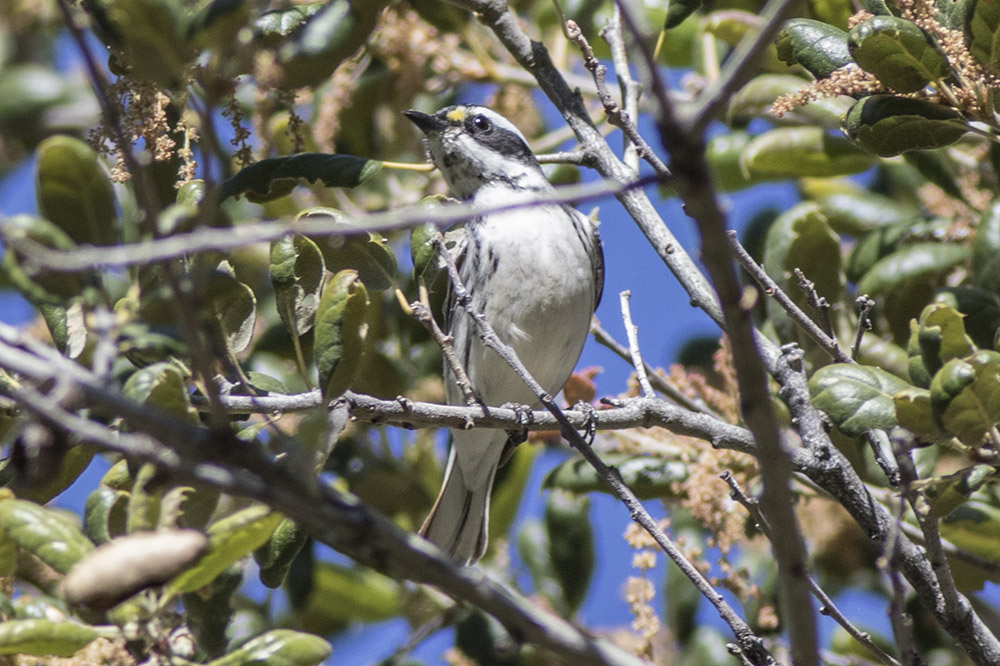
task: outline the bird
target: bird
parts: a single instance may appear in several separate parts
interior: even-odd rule
[[[466,222],[464,249],[459,258],[459,278],[471,296],[472,309],[482,314],[501,340],[512,348],[529,372],[550,396],[556,394],[571,376],[589,332],[591,318],[601,298],[604,278],[603,251],[596,223],[570,206],[555,203],[480,214]],[[452,198],[495,209],[521,196],[544,196],[554,193],[526,139],[514,124],[491,108],[461,103],[430,114],[415,110],[402,112],[423,134],[428,156],[443,176]],[[486,552],[491,491],[509,436],[506,431],[490,429],[454,430],[441,490],[419,533],[460,565],[475,564]],[[534,408],[540,404],[536,396],[499,355],[484,345],[468,313],[460,310],[453,297],[446,299],[444,319],[457,356],[478,398],[487,406],[515,404]],[[447,364],[444,369],[447,403],[465,405],[465,398]]]

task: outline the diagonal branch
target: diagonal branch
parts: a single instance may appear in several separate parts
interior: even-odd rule
[[[754,666],[770,666],[775,663],[761,639],[724,599],[700,571],[686,558],[681,550],[666,534],[648,512],[634,493],[623,481],[617,470],[608,467],[573,426],[553,399],[533,377],[516,355],[513,349],[499,338],[485,317],[473,307],[471,296],[461,280],[455,261],[439,236],[436,242],[439,253],[445,258],[456,304],[465,310],[476,326],[483,344],[494,351],[510,366],[532,391],[541,403],[558,421],[562,434],[593,468],[629,510],[631,518],[641,525],[700,592],[715,608],[719,615],[729,626],[737,640],[735,650]]]

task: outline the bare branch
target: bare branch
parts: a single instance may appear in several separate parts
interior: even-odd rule
[[[875,643],[868,632],[863,631],[851,622],[839,609],[811,575],[807,579],[813,594],[821,604],[820,613],[830,616],[843,627],[845,631],[873,654],[880,662],[889,666],[900,666],[899,662]],[[773,538],[770,526],[764,516],[760,511],[757,501],[749,497],[741,488],[732,473],[727,470],[720,477],[731,487],[731,496],[738,502],[746,508],[758,527],[769,540]]]
[[[633,323],[629,303],[631,292],[626,290],[620,293],[620,301],[623,320],[629,342],[629,349],[631,358],[643,396],[647,398],[653,397],[655,393],[647,376],[638,343],[637,328]]]
[[[644,369],[654,388],[662,393],[675,403],[693,411],[708,414],[715,414],[714,410],[699,399],[688,396],[669,379],[661,376],[654,368],[643,362]],[[628,363],[632,363],[630,350],[613,338],[595,319],[591,325],[591,332],[598,343],[606,347]]]
[[[484,345],[496,352],[518,375],[559,423],[562,434],[593,468],[629,510],[631,518],[641,525],[709,602],[713,605],[720,616],[729,626],[738,642],[737,650],[755,666],[769,666],[775,663],[761,639],[712,586],[699,569],[691,563],[646,510],[638,498],[624,482],[617,470],[608,467],[587,442],[577,431],[553,399],[533,377],[521,362],[512,348],[500,339],[484,316],[473,307],[471,296],[462,282],[455,261],[441,238],[435,243],[446,261],[456,304],[465,310],[476,326]]]
[[[401,530],[380,514],[368,508],[356,498],[324,484],[309,483],[280,464],[255,454],[233,440],[229,456],[203,457],[210,452],[220,453],[216,432],[195,428],[196,437],[185,444],[183,449],[202,453],[178,455],[178,436],[168,429],[157,432],[157,438],[145,433],[119,433],[67,411],[34,389],[6,387],[1,390],[27,407],[49,425],[72,433],[78,440],[138,461],[151,463],[178,482],[205,484],[224,492],[261,501],[306,527],[318,540],[362,563],[386,574],[434,586],[454,598],[472,604],[497,618],[510,632],[531,643],[579,663],[595,666],[642,666],[642,661],[605,641],[590,636],[560,618],[545,611],[502,584],[494,581],[477,567],[458,567],[426,540]]]
[[[638,156],[651,165],[657,174],[666,177],[671,173],[641,135],[630,115],[616,102],[608,89],[606,78],[607,68],[597,60],[588,41],[575,21],[570,20],[565,22],[565,29],[568,37],[575,42],[583,55],[585,67],[591,72],[597,87],[598,96],[604,107],[610,123],[614,126],[620,128],[634,147]]]
[[[872,326],[870,316],[871,312],[875,305],[875,301],[865,294],[857,297],[856,304],[858,311],[858,317],[857,332],[851,352],[851,358],[856,361],[860,352],[864,333],[871,330]]]
[[[731,231],[728,235],[730,245],[737,260],[763,290],[767,296],[772,297],[798,326],[831,355],[833,359],[839,362],[848,363],[853,362],[842,350],[836,338],[826,332],[809,317],[752,258],[736,237],[736,231]]]
[[[342,227],[331,228],[328,218],[316,217],[240,225],[223,229],[207,228],[150,241],[106,247],[78,246],[69,251],[54,250],[26,239],[9,239],[9,245],[36,265],[52,272],[75,272],[100,267],[116,268],[165,261],[207,251],[225,251],[243,247],[249,244],[271,242],[292,234],[300,234],[315,237],[335,236],[362,231],[384,231],[407,228],[426,223],[443,226],[484,214],[551,204],[572,204],[616,195],[657,182],[657,177],[628,178],[625,182],[600,182],[558,187],[555,192],[514,197],[502,206],[485,207],[471,203],[458,203],[431,209],[421,205],[366,215],[348,230]]]
[[[758,58],[773,42],[785,19],[789,17],[797,4],[797,0],[770,0],[760,13],[764,23],[755,34],[744,37],[726,60],[726,64],[719,78],[698,97],[692,109],[685,114],[681,121],[685,131],[700,136],[737,91],[753,76]]]

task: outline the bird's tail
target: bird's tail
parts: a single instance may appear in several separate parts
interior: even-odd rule
[[[499,458],[493,464],[490,472],[477,482],[467,478],[457,459],[457,447],[453,444],[450,454],[441,490],[435,503],[420,530],[420,535],[429,540],[460,564],[465,565],[472,564],[482,557],[486,550],[489,514],[490,496]]]

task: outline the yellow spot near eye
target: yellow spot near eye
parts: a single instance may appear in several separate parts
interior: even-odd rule
[[[463,107],[458,107],[450,111],[446,115],[447,119],[453,122],[463,122],[467,114],[467,110]]]

